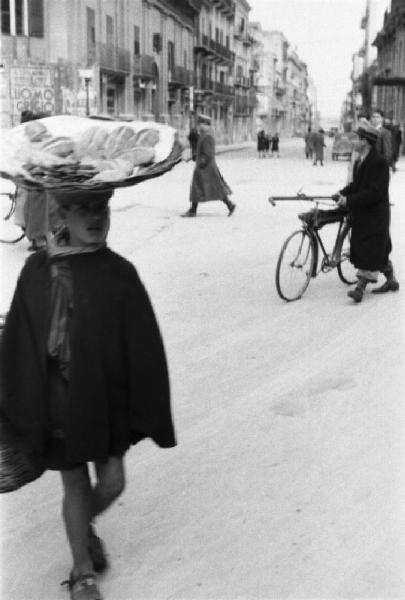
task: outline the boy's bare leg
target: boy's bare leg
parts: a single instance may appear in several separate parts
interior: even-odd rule
[[[91,520],[97,516],[105,511],[118,497],[123,492],[125,485],[125,478],[123,457],[110,457],[106,463],[95,463],[97,482],[92,491],[91,508]]]
[[[67,535],[73,558],[73,567],[72,574],[74,577],[80,574],[93,573],[93,565],[89,555],[88,547],[89,543],[88,528],[91,515],[91,505],[92,493],[90,480],[87,465],[82,466],[69,470],[61,472],[62,480],[64,489],[63,508],[63,516]]]

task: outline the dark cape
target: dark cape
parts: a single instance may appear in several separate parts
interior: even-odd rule
[[[355,163],[353,173],[353,181],[340,191],[347,199],[347,206],[350,212],[352,232],[351,237],[351,261],[356,268],[375,271],[381,271],[386,267],[391,247],[389,231],[390,214],[389,203],[389,166],[387,161],[378,153],[376,149],[372,148],[358,168]]]
[[[73,312],[69,330],[71,349],[70,375],[68,389],[68,413],[66,421],[66,454],[73,464],[91,461],[106,461],[113,452],[123,453],[132,445],[149,436],[159,447],[172,447],[176,443],[171,414],[168,371],[162,339],[150,301],[133,265],[109,249],[105,248],[94,253],[74,255],[67,258],[73,275]],[[49,409],[47,405],[48,365],[49,360],[47,347],[51,313],[51,283],[48,254],[42,250],[28,259],[20,275],[5,326],[1,344],[0,417],[11,425],[21,450],[37,465],[41,465],[49,435]]]

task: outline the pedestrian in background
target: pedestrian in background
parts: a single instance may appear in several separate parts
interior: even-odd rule
[[[274,133],[276,134],[271,138],[271,149],[272,155],[273,157],[275,153],[279,158],[279,137],[278,133]]]
[[[271,132],[267,132],[264,136],[264,142],[265,151],[264,153],[266,158],[269,155],[271,139],[272,137]]]
[[[1,378],[0,419],[18,433],[18,447],[34,466],[38,476],[46,470],[60,471],[63,488],[63,518],[74,564],[67,582],[72,600],[101,600],[95,573],[104,571],[108,565],[104,547],[94,528],[94,522],[121,494],[125,486],[124,455],[131,446],[148,437],[162,448],[174,447],[175,437],[171,416],[168,372],[163,343],[151,303],[133,265],[107,247],[106,240],[109,228],[109,200],[111,192],[77,192],[56,194],[56,198],[66,230],[64,235],[55,239],[46,250],[30,256],[21,272],[6,321],[2,338],[0,370]],[[91,461],[95,465],[96,485],[91,484],[88,465]]]
[[[312,132],[311,127],[309,127],[307,132],[304,137],[305,145],[305,152],[306,158],[312,158],[313,153],[312,140]]]
[[[232,215],[237,206],[229,200],[228,195],[232,193],[219,170],[215,158],[215,140],[211,130],[211,118],[205,114],[198,117],[199,129],[199,137],[196,152],[196,163],[193,175],[190,193],[191,208],[181,216],[186,217],[196,217],[198,204],[204,202],[218,200],[222,201],[228,208],[228,216]]]
[[[391,167],[393,172],[397,171],[396,170],[396,164],[399,158],[400,153],[402,144],[402,132],[400,128],[398,122],[392,121],[390,130],[391,130],[392,153],[391,160]]]
[[[191,155],[191,159],[195,162],[196,158],[196,151],[198,140],[198,131],[196,127],[192,127],[190,130],[188,137],[189,142],[190,146]]]
[[[313,135],[312,138],[313,150],[315,154],[313,165],[317,166],[318,160],[323,167],[324,155],[324,149],[326,146],[324,139],[324,131],[321,127],[318,132]]]
[[[266,145],[266,136],[264,131],[262,128],[257,134],[257,148],[258,156],[259,158],[263,158],[265,157]]]
[[[56,206],[52,197],[48,196],[45,190],[33,188],[23,188],[19,186],[16,193],[18,224],[24,229],[25,235],[30,242],[28,250],[32,251],[36,251],[45,247],[48,234],[52,231],[56,231],[60,224],[60,220]],[[21,123],[26,123],[25,128],[25,136],[34,144],[41,144],[46,138],[46,128],[37,120],[47,115],[40,113],[36,114],[31,111],[23,111],[21,118]]]
[[[399,290],[399,284],[395,278],[392,264],[389,258],[392,248],[389,230],[390,217],[389,200],[389,164],[379,153],[376,148],[380,132],[365,119],[361,119],[357,132],[359,139],[354,142],[357,155],[353,171],[353,180],[338,193],[335,198],[340,206],[348,208],[350,213],[351,230],[350,251],[350,260],[357,269],[358,282],[355,288],[347,293],[356,302],[362,302],[364,291],[369,283],[376,283],[379,271],[385,274],[386,282],[379,288],[375,288],[372,292],[377,293]]]
[[[373,111],[371,119],[371,124],[377,129],[378,133],[378,137],[376,145],[376,149],[381,156],[386,159],[389,165],[391,164],[392,154],[392,139],[391,132],[383,126],[384,117],[384,113],[379,108]]]

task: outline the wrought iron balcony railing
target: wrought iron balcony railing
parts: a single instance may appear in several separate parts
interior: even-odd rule
[[[153,56],[145,55],[140,55],[138,56],[134,56],[134,66],[133,71],[135,75],[143,79],[154,79],[154,69],[153,71],[154,58]]]
[[[112,45],[99,42],[88,48],[88,63],[92,60],[99,63],[100,68],[112,71],[124,73],[130,73],[130,53],[128,50]]]

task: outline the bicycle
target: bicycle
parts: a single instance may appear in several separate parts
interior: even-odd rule
[[[345,209],[323,210],[319,209],[320,204],[331,206],[331,201],[336,206],[331,197],[314,196],[310,197],[298,192],[296,197],[270,197],[269,201],[274,207],[277,201],[294,200],[310,201],[315,203],[315,208],[306,213],[302,213],[298,215],[302,223],[302,228],[291,233],[282,246],[277,263],[275,280],[278,294],[284,300],[288,302],[300,299],[306,290],[312,278],[314,278],[321,272],[325,273],[337,268],[339,277],[344,284],[351,285],[357,282],[354,266],[350,262],[350,238],[351,232],[349,212]],[[331,253],[328,253],[319,231],[325,224],[338,223],[338,229]],[[322,259],[318,268],[320,253],[322,253]]]
[[[16,243],[23,239],[26,233],[17,224],[16,226],[11,218],[14,214],[16,209],[16,204],[17,192],[0,192],[0,196],[7,196],[10,202],[9,204],[1,202],[1,212],[0,243]]]

